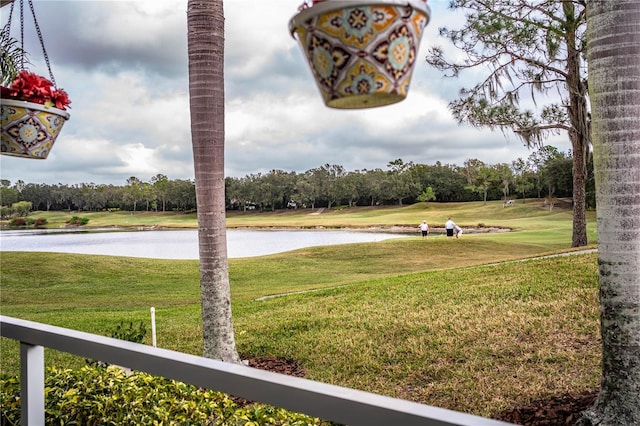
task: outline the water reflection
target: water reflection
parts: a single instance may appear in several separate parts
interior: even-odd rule
[[[127,232],[104,229],[99,232],[92,231],[66,232],[58,230],[35,230],[1,231],[0,236],[0,251],[29,251],[110,255],[164,259],[199,259],[198,248],[197,230],[174,230]],[[233,258],[252,257],[288,251],[306,247],[343,244],[361,242],[374,242],[394,238],[406,237],[407,235],[373,232],[339,231],[287,231],[241,230],[229,229],[227,233],[228,257]]]

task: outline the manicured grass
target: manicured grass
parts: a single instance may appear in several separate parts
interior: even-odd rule
[[[64,227],[69,219],[75,216],[89,219],[88,227],[110,227],[114,226],[125,227],[149,227],[153,226],[162,227],[185,228],[197,228],[197,219],[195,213],[188,214],[169,212],[164,213],[150,212],[128,212],[124,211],[106,212],[83,212],[53,211],[49,212],[39,211],[30,213],[31,217],[37,218],[41,217],[47,219],[49,228],[57,228]]]
[[[545,212],[532,203],[505,208],[480,204],[473,207],[458,206],[452,215],[458,223],[471,225],[473,216],[486,225],[511,227],[519,232],[464,235],[459,241],[438,236],[425,239],[415,236],[382,242],[310,248],[271,256],[229,260],[234,320],[238,349],[244,357],[267,355],[296,359],[306,370],[309,378],[485,416],[529,400],[590,389],[598,386],[600,356],[596,254],[578,254],[564,257],[491,264],[569,250],[572,218],[565,211]],[[62,254],[1,252],[1,314],[107,335],[121,320],[149,322],[149,307],[156,307],[159,346],[199,355],[202,348],[198,261],[156,260]],[[448,215],[428,204],[400,208],[364,209],[353,219],[344,219],[339,211],[331,222],[358,225],[418,224],[428,210],[436,218]],[[18,349],[16,343],[2,338],[0,372],[15,374],[18,370]],[[80,366],[85,361],[47,349],[47,365]],[[253,227],[277,222],[275,215],[257,214]],[[288,212],[283,214],[302,223],[302,217]]]
[[[364,282],[357,285],[264,301],[261,306],[253,302],[250,315],[238,314],[236,321],[241,351],[293,358],[302,362],[312,379],[363,389],[452,409],[488,416],[513,405],[533,399],[596,388],[599,376],[598,311],[596,289],[597,275],[594,255],[582,255],[570,258],[552,259],[451,271],[439,271]]]

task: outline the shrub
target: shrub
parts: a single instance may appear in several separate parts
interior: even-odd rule
[[[12,203],[11,208],[14,214],[25,217],[28,216],[29,211],[32,209],[32,202],[26,201],[19,201],[19,202]]]
[[[47,223],[47,219],[43,218],[34,219],[30,217],[18,217],[16,216],[11,219],[9,223],[9,227],[23,227],[34,226],[38,227],[43,226]]]
[[[3,219],[8,219],[11,213],[11,208],[8,206],[1,206],[0,209],[0,219],[5,220]]]
[[[135,326],[132,321],[127,324],[122,320],[110,333],[112,338],[138,343],[142,343],[147,332],[145,324],[141,321]],[[85,359],[86,363],[91,366],[107,366],[108,364],[90,359]]]
[[[89,222],[89,219],[85,217],[73,216],[65,223],[72,225],[80,226],[85,225]]]
[[[128,375],[119,367],[84,367],[78,370],[47,368],[45,376],[45,425],[78,424],[98,424],[141,425],[154,424],[177,425],[243,425],[330,425],[318,419],[262,404],[251,404],[241,408],[227,395],[219,392],[204,390],[183,383],[138,372]],[[1,423],[11,425],[20,424],[20,384],[18,376],[4,376],[0,377],[0,393]]]
[[[26,224],[26,219],[22,217],[15,217],[10,220],[9,225],[11,227],[25,227],[27,223]]]
[[[141,321],[135,326],[132,321],[127,324],[122,320],[111,333],[111,337],[132,342],[139,343],[143,343],[144,338],[147,332],[145,324]]]

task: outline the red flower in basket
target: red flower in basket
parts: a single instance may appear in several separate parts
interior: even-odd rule
[[[56,89],[51,81],[43,77],[25,70],[21,70],[18,74],[9,87],[1,87],[1,94],[2,98],[14,99],[41,104],[47,107],[53,107],[64,111],[71,103],[66,92],[62,89]]]

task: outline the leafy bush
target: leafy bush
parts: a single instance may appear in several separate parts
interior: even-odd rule
[[[9,225],[11,227],[24,227],[27,225],[26,220],[25,218],[21,217],[15,217],[10,220]]]
[[[143,343],[144,338],[147,332],[145,324],[141,321],[135,326],[132,321],[127,324],[122,320],[111,333],[111,337],[136,343]]]
[[[5,220],[3,219],[8,219],[12,211],[10,207],[8,206],[3,206],[0,206],[0,219]]]
[[[28,217],[13,217],[9,223],[9,227],[20,228],[18,227],[39,226],[43,226],[47,221],[43,218],[35,219]]]
[[[142,343],[147,332],[145,324],[141,320],[136,326],[132,321],[127,324],[122,320],[110,334],[112,338],[138,343]],[[107,366],[108,364],[98,361],[90,359],[85,359],[86,363],[91,366]]]
[[[138,372],[128,375],[118,367],[84,367],[78,370],[47,368],[45,376],[45,425],[78,424],[149,425],[153,424],[176,425],[222,425],[247,426],[270,425],[330,425],[318,419],[262,404],[251,404],[241,408],[227,395],[219,392],[204,390],[183,383]],[[20,425],[20,384],[18,376],[0,376],[1,425]]]
[[[73,216],[65,223],[72,225],[80,226],[85,225],[89,222],[89,219],[85,217]]]
[[[35,218],[34,225],[37,227],[42,227],[46,225],[47,223],[47,219],[45,218],[37,218],[36,220]]]
[[[32,208],[32,202],[26,201],[20,201],[18,202],[14,202],[11,206],[11,208],[12,212],[18,216],[27,217],[29,212]]]

